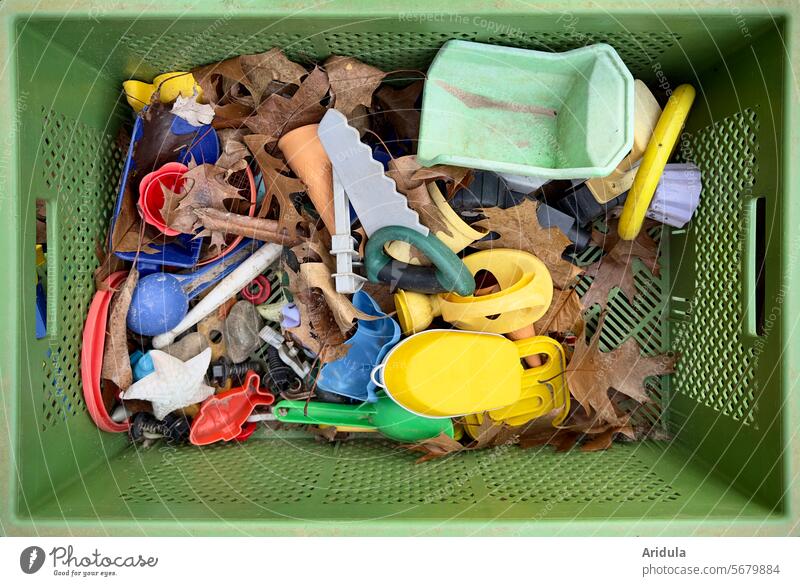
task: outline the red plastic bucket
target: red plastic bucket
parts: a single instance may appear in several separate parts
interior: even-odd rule
[[[139,205],[145,222],[154,226],[168,236],[178,236],[179,232],[168,227],[163,218],[161,211],[165,201],[163,188],[178,192],[182,189],[185,181],[183,176],[188,171],[188,167],[180,163],[173,162],[166,164],[157,170],[145,175],[142,179],[139,186]]]

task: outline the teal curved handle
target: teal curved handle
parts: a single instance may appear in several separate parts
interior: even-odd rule
[[[373,282],[380,282],[379,274],[392,260],[384,250],[384,245],[388,242],[397,240],[405,242],[419,249],[434,265],[436,279],[444,290],[454,292],[462,296],[473,295],[475,288],[474,277],[458,256],[453,252],[431,232],[427,236],[404,226],[386,226],[376,231],[369,237],[365,249],[365,266],[368,279]],[[406,265],[410,268],[421,269],[412,265]]]

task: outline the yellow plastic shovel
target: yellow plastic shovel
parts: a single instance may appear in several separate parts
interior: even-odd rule
[[[427,417],[456,417],[487,411],[503,410],[498,415],[498,419],[509,418],[514,421],[527,421],[560,405],[567,405],[566,388],[563,384],[564,355],[560,345],[549,337],[540,336],[514,341],[496,334],[450,330],[428,330],[412,336],[401,342],[390,351],[384,362],[372,371],[373,382],[382,387],[400,405],[413,413]],[[543,366],[527,370],[523,368],[520,359],[533,354],[544,354],[548,358]],[[383,380],[376,380],[380,373]]]

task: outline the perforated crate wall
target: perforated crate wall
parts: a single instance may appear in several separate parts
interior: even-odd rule
[[[343,445],[337,452],[337,457],[330,485],[324,494],[324,503],[329,504],[392,504],[409,506],[427,504],[465,504],[474,503],[478,497],[468,480],[475,470],[464,458],[447,458],[428,466],[415,466],[414,462],[419,456],[388,442],[368,440]]]
[[[199,448],[187,446],[183,448],[163,451],[161,461],[148,469],[146,475],[123,489],[119,496],[126,502],[136,503],[190,504],[199,503],[212,507],[219,503],[277,504],[300,503],[311,498],[331,454],[329,447],[309,441],[303,441],[289,446],[279,441],[258,441],[245,444],[217,444]],[[286,458],[287,449],[302,450],[302,457]]]
[[[199,34],[187,39],[181,39],[180,49],[176,50],[175,38],[170,34],[125,35],[121,40],[132,52],[140,57],[143,63],[151,66],[159,71],[168,71],[185,70],[211,62],[243,54],[263,52],[273,47],[281,47],[289,58],[300,61],[310,61],[317,52],[313,40],[305,35],[275,32],[268,29],[257,35],[221,33],[219,29],[227,22],[223,18],[212,23]]]
[[[569,17],[563,19],[563,31],[552,33],[538,33],[534,35],[511,31],[493,36],[487,40],[491,43],[537,50],[558,52],[598,43],[606,43],[614,47],[622,59],[634,75],[641,75],[652,70],[653,65],[663,53],[672,48],[681,39],[680,35],[670,32],[589,33],[579,30]]]
[[[612,290],[606,308],[607,313],[603,330],[600,334],[600,349],[604,352],[612,351],[631,337],[640,345],[642,355],[652,356],[670,351],[667,338],[666,309],[668,283],[666,274],[654,275],[638,260],[634,260],[630,268],[633,272],[636,294],[631,301],[617,288]],[[624,406],[631,408],[632,423],[661,431],[666,431],[667,376],[646,378],[645,387],[651,399],[651,403],[641,404],[632,401]],[[594,335],[600,316],[600,306],[596,305],[585,309],[584,315],[586,322],[585,334],[588,340]],[[584,267],[602,259],[602,249],[593,245],[581,254],[576,263]],[[582,276],[575,288],[581,298],[588,290],[593,278]],[[653,226],[648,232],[661,248],[662,241],[662,226]],[[608,229],[601,223],[595,226],[604,231]]]
[[[548,458],[550,448],[523,450],[514,446],[454,456],[417,465],[413,462],[418,456],[388,441],[363,439],[339,444],[316,443],[312,440],[295,440],[290,444],[278,441],[254,441],[176,450],[160,450],[160,461],[153,465],[153,452],[147,454],[149,464],[147,471],[120,489],[119,497],[132,508],[158,503],[165,505],[203,504],[211,510],[218,505],[246,503],[267,509],[283,505],[310,504],[334,505],[329,509],[332,513],[338,505],[385,505],[407,512],[421,506],[451,504],[467,507],[490,501],[508,504],[593,503],[653,505],[677,500],[682,497],[678,490],[652,470],[651,465],[637,456],[636,450],[615,449],[599,455],[575,451]]]
[[[51,285],[47,293],[49,316],[56,315],[59,319],[48,319],[49,348],[43,364],[44,375],[41,426],[42,431],[55,427],[70,417],[85,412],[80,373],[80,353],[83,324],[94,289],[93,272],[98,265],[96,246],[104,238],[123,162],[123,153],[112,137],[51,110],[41,108],[43,131],[38,163],[48,202],[48,223],[56,222],[55,232],[49,225],[49,238],[55,235],[58,244],[49,239],[48,255],[60,253],[58,259],[48,259],[48,264],[58,277],[49,279]],[[50,208],[55,202],[57,213],[50,213]]]
[[[521,502],[544,503],[639,503],[644,504],[677,500],[681,494],[651,470],[651,466],[637,459],[634,454],[618,449],[610,450],[600,455],[575,450],[562,454],[553,462],[529,452],[511,447],[479,456],[487,462],[481,469],[489,491],[488,497],[511,503]]]
[[[741,337],[743,281],[739,276],[743,262],[743,242],[738,236],[745,221],[746,206],[758,172],[758,116],[756,110],[749,108],[717,121],[696,133],[691,140],[690,157],[701,170],[703,181],[702,201],[692,223],[696,244],[695,269],[696,273],[695,292],[688,321],[677,322],[674,327],[674,345],[682,356],[675,376],[676,390],[709,407],[746,425],[754,425],[754,411],[757,406],[753,395],[756,358],[755,348],[744,346]]]

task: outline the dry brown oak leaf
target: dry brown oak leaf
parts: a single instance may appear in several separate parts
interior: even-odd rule
[[[628,425],[611,428],[592,437],[581,445],[581,450],[586,452],[601,451],[610,448],[617,434],[621,434],[632,440],[636,440],[636,436],[632,427]]]
[[[581,272],[580,268],[565,260],[561,256],[570,241],[562,231],[555,227],[543,228],[539,223],[537,216],[538,202],[526,198],[520,205],[506,209],[496,207],[477,210],[486,218],[472,225],[474,227],[497,233],[499,237],[493,240],[473,243],[473,247],[478,249],[507,248],[522,250],[535,255],[544,262],[550,272],[555,288],[567,289],[572,286],[576,278]]]
[[[289,98],[283,96],[276,93],[269,96],[259,105],[255,113],[244,122],[253,133],[265,135],[270,143],[277,141],[282,135],[302,126],[318,123],[326,113],[326,108],[320,103],[326,96],[330,87],[327,74],[321,69],[317,67],[302,81],[297,91]]]
[[[644,380],[648,377],[673,373],[677,356],[665,354],[654,356],[641,356],[639,344],[631,337],[613,351],[603,353],[599,347],[600,335],[605,319],[605,312],[599,320],[596,333],[590,343],[585,342],[585,336],[579,336],[575,347],[575,351],[566,369],[566,379],[571,394],[588,414],[596,413],[598,421],[624,425],[628,423],[618,413],[608,394],[609,390],[613,389],[641,403],[647,403],[650,399],[644,387]]]
[[[409,451],[422,453],[423,455],[415,461],[418,463],[422,463],[426,461],[443,457],[458,452],[463,451],[467,448],[443,432],[439,436],[404,446]]]
[[[583,332],[584,321],[582,315],[584,308],[579,297],[574,289],[562,290],[554,287],[552,301],[547,311],[534,325],[536,332],[543,335],[553,332],[571,332],[577,335]]]
[[[635,436],[633,429],[629,426],[616,426],[595,435],[587,436],[579,432],[565,429],[554,429],[550,435],[541,434],[537,437],[524,438],[520,440],[519,445],[523,448],[530,448],[548,445],[555,447],[555,452],[564,452],[573,448],[580,440],[584,440],[580,445],[580,450],[586,452],[600,451],[610,448],[617,434],[622,434],[633,440]]]
[[[133,292],[138,282],[138,271],[134,265],[120,288],[114,295],[109,316],[106,342],[103,354],[103,360],[101,378],[112,381],[122,391],[126,390],[133,382],[133,378],[128,351],[126,319],[132,298]]]
[[[416,462],[420,463],[458,452],[479,450],[492,447],[513,445],[519,441],[519,433],[527,427],[512,427],[505,424],[496,422],[484,413],[471,435],[474,439],[469,443],[464,445],[443,433],[437,437],[402,446],[411,451],[424,453]]]
[[[419,130],[421,113],[415,106],[423,87],[423,81],[417,81],[399,90],[387,85],[379,89],[375,94],[376,100],[386,118],[396,131],[399,137],[416,141],[419,135]]]
[[[427,183],[439,179],[458,184],[470,170],[457,167],[440,165],[424,169],[417,161],[415,156],[410,155],[393,159],[389,162],[387,175],[395,181],[398,191],[407,197],[409,207],[418,214],[421,222],[435,234],[441,232],[452,235],[441,213],[436,207],[427,189]]]
[[[349,119],[360,104],[367,108],[371,106],[373,95],[386,74],[379,69],[351,57],[334,56],[329,57],[323,64],[329,79],[331,92],[334,98],[334,107]]]
[[[221,155],[214,165],[226,169],[229,175],[234,172],[242,170],[247,166],[247,162],[246,158],[250,156],[250,152],[245,145],[243,141],[245,130],[232,128],[226,128],[218,131]]]
[[[319,361],[323,363],[337,360],[344,357],[349,350],[349,345],[344,343],[346,338],[336,321],[333,313],[329,307],[322,292],[318,289],[307,287],[300,273],[295,272],[285,260],[282,264],[289,281],[289,287],[300,314],[300,325],[294,328],[288,328],[287,331],[304,346],[319,356]]]
[[[335,320],[341,331],[345,333],[351,330],[356,320],[366,320],[370,321],[378,318],[365,313],[355,308],[348,297],[336,291],[334,286],[330,268],[322,262],[307,262],[300,265],[300,278],[297,285],[306,288],[317,288],[322,292],[326,302],[333,315]]]
[[[243,127],[245,120],[253,113],[253,108],[247,105],[237,102],[232,102],[227,104],[214,106],[214,118],[211,124],[213,128],[217,130],[226,129],[239,129]]]
[[[210,208],[227,211],[223,202],[232,199],[243,199],[238,189],[226,181],[227,169],[209,164],[202,164],[189,169],[184,175],[184,187],[181,193],[176,193],[164,187],[164,204],[161,210],[162,216],[169,227],[183,233],[190,234],[201,228],[202,225],[194,211],[199,209]],[[218,248],[225,244],[225,235],[219,232],[212,232],[210,246]]]
[[[288,59],[280,49],[274,48],[264,53],[241,56],[241,66],[249,81],[248,87],[256,103],[260,102],[267,89],[273,87],[272,83],[276,81],[288,84],[295,84],[300,85],[301,79],[307,72],[304,67]]]
[[[249,81],[242,67],[240,57],[234,57],[229,59],[199,67],[191,71],[196,81],[201,87],[204,99],[214,105],[224,103],[230,99],[230,95],[225,95],[227,89],[231,88],[236,83],[247,85]],[[224,85],[222,80],[228,80]]]
[[[268,142],[268,137],[264,135],[252,134],[243,137],[244,142],[255,158],[263,177],[266,195],[258,214],[261,218],[266,216],[271,206],[273,198],[277,198],[279,206],[278,222],[280,227],[280,233],[290,239],[296,239],[298,232],[298,228],[307,222],[295,208],[291,199],[291,194],[305,191],[305,186],[300,179],[288,176],[289,169],[285,162],[267,153],[265,149]]]
[[[239,56],[197,68],[191,71],[203,91],[204,98],[214,105],[223,104],[238,96],[237,85],[244,86],[257,103],[273,80],[299,84],[301,76],[307,73],[303,67],[288,60],[280,49],[274,48],[264,53]]]
[[[634,262],[638,258],[654,276],[660,276],[660,265],[658,259],[658,245],[643,228],[634,240],[629,241],[618,239],[613,232],[607,235],[606,244],[614,243],[609,247],[608,253],[586,269],[586,275],[594,278],[587,292],[582,299],[584,306],[589,307],[597,303],[604,307],[613,288],[618,287],[631,302],[636,292],[634,277]]]

